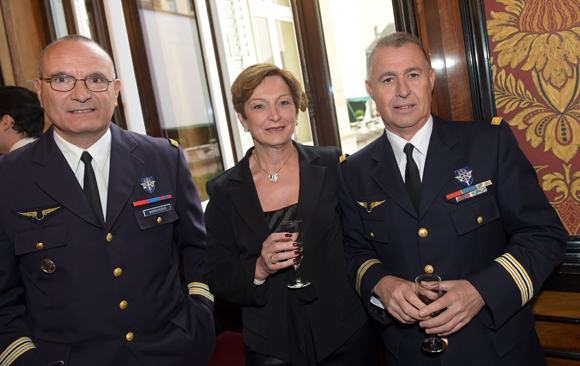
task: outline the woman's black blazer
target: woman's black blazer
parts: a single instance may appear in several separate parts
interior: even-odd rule
[[[253,283],[256,261],[260,254],[263,242],[271,233],[262,210],[249,166],[252,147],[236,166],[207,182],[207,189],[210,199],[205,214],[208,241],[204,277],[212,293],[231,302],[243,305],[242,317],[244,342],[251,349],[289,362],[288,337],[288,291],[302,291],[300,298],[314,297],[313,301],[304,305],[314,340],[318,362],[333,352],[368,320],[361,302],[347,280],[337,196],[336,172],[340,151],[334,147],[313,147],[294,143],[299,154],[300,184],[297,218],[303,221],[305,255],[301,267],[302,278],[312,281],[312,285],[305,289],[293,290],[287,288],[291,275],[292,267],[282,270],[267,278],[264,285],[255,287]]]

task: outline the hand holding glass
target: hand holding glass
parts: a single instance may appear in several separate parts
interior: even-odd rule
[[[442,296],[442,290],[440,285],[441,281],[441,277],[434,275],[420,275],[415,280],[415,292],[421,301],[427,305],[430,304]],[[447,344],[433,334],[431,334],[430,338],[426,338],[422,343],[421,348],[425,351],[431,353],[436,353],[443,352],[445,349]],[[440,312],[439,310],[438,312],[430,314],[430,318],[436,317]]]
[[[303,239],[302,220],[291,220],[289,221],[285,221],[280,224],[280,228],[281,232],[287,232],[292,234],[292,240],[300,246],[296,249],[300,251],[300,253],[296,259],[298,260],[292,264],[295,270],[296,278],[295,282],[288,285],[289,288],[300,288],[307,287],[311,283],[308,281],[302,281],[300,274],[300,266],[302,261],[304,248],[303,245]]]

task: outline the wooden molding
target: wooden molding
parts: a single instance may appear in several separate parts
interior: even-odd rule
[[[5,29],[3,7],[8,6],[3,4],[8,1],[0,0],[0,69],[2,72],[2,85],[15,85],[16,82],[14,74],[12,61],[10,55],[10,50],[6,32]]]

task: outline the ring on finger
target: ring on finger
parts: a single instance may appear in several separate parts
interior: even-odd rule
[[[274,259],[274,255],[276,254],[272,254],[270,258],[270,261],[272,264],[276,264],[278,262]]]

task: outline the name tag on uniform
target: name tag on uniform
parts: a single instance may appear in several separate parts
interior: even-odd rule
[[[147,209],[143,210],[143,213],[145,217],[158,214],[172,210],[171,205],[172,204],[167,204],[163,205]]]

